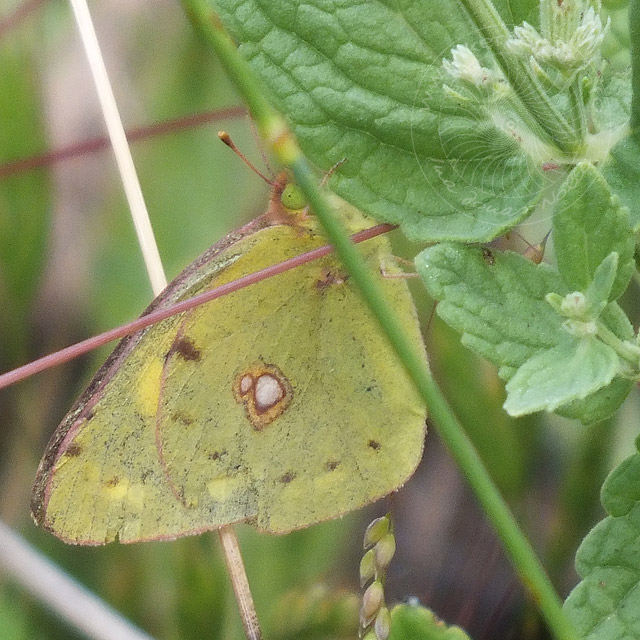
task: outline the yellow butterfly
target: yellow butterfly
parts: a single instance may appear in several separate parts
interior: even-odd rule
[[[31,505],[35,521],[67,542],[82,544],[167,539],[201,532],[239,521],[251,522],[261,531],[282,533],[338,516],[393,492],[411,476],[422,455],[426,408],[339,261],[331,254],[145,329],[122,340],[55,432],[39,466]],[[286,180],[276,180],[267,212],[211,247],[174,280],[144,313],[161,308],[325,244],[316,222],[304,209],[291,209],[281,204]],[[382,285],[410,338],[421,344],[418,322],[405,281],[380,277]],[[359,245],[368,263],[380,274],[380,264],[392,263],[387,239],[379,237]],[[368,221],[342,202],[341,212],[351,231],[363,229]]]

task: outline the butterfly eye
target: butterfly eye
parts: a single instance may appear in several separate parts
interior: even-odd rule
[[[303,209],[307,204],[306,200],[302,192],[298,186],[292,183],[288,183],[285,187],[281,195],[281,203],[286,209],[295,211]]]

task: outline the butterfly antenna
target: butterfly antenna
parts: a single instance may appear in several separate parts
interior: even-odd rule
[[[256,144],[261,157],[263,163],[266,168],[273,177],[274,172],[270,164],[265,150],[265,146],[259,133],[256,125],[254,120],[250,117],[248,117],[249,122],[254,141]]]
[[[268,185],[273,186],[273,181],[267,177],[255,167],[244,154],[235,144],[228,133],[225,131],[219,131],[218,134],[219,139],[233,151],[248,167],[251,170],[264,180]]]
[[[347,158],[343,156],[343,158],[337,161],[327,172],[323,177],[321,181],[320,186],[325,187],[329,179],[338,167],[339,167],[346,162]]]

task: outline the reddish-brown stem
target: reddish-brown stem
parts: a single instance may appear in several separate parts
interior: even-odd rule
[[[100,136],[44,153],[11,161],[0,165],[0,179],[23,172],[51,165],[68,159],[103,150],[110,147],[110,142],[108,136]],[[242,107],[230,107],[230,108],[189,115],[127,131],[127,141],[133,142],[197,127],[224,119],[241,117],[246,114],[246,109]]]
[[[285,261],[250,274],[229,283],[220,286],[166,308],[154,311],[131,322],[70,346],[0,375],[0,389],[25,379],[37,373],[69,361],[109,342],[123,337],[172,316],[233,292],[322,257],[334,250],[328,244]],[[387,224],[381,224],[356,233],[351,237],[353,242],[358,243],[393,230],[395,226]]]
[[[3,18],[0,18],[0,39],[9,31],[14,28],[24,19],[47,0],[27,0],[16,7],[13,11]]]

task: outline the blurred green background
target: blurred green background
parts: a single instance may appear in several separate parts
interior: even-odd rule
[[[6,0],[0,3],[0,362],[1,372],[137,316],[152,298],[111,152],[85,152],[32,170],[12,168],[11,162],[103,136],[104,130],[95,92],[67,4],[44,1],[17,20],[8,21],[20,4]],[[391,509],[395,516],[398,551],[387,581],[389,603],[415,596],[445,619],[467,628],[475,638],[545,638],[493,535],[460,476],[430,430],[424,461],[415,476],[397,496],[360,513],[282,537],[259,535],[243,525],[238,527],[251,583],[267,638],[355,638],[354,599],[363,530],[369,519]],[[0,392],[0,518],[116,608],[158,639],[240,638],[242,633],[214,533],[173,542],[87,548],[70,547],[34,527],[29,516],[29,495],[38,460],[51,433],[109,350],[105,349]],[[617,419],[587,430],[577,423],[539,417],[511,420],[502,412],[503,388],[492,368],[460,347],[457,336],[439,322],[419,283],[412,282],[435,375],[544,561],[563,596],[575,582],[571,558],[580,539],[601,516],[597,492],[606,472],[631,450],[639,408],[637,397],[631,397]],[[263,211],[269,189],[217,140],[217,129],[227,129],[240,148],[262,169],[264,163],[247,117],[238,115],[134,143],[133,153],[167,273],[172,278],[212,242]],[[177,3],[166,0],[151,3],[105,0],[91,7],[125,125],[130,129],[195,114],[242,106],[208,48],[192,32]],[[82,638],[0,570],[0,638]],[[624,2],[617,1],[608,52],[614,65],[628,65]],[[411,258],[419,248],[394,237],[397,255]]]

